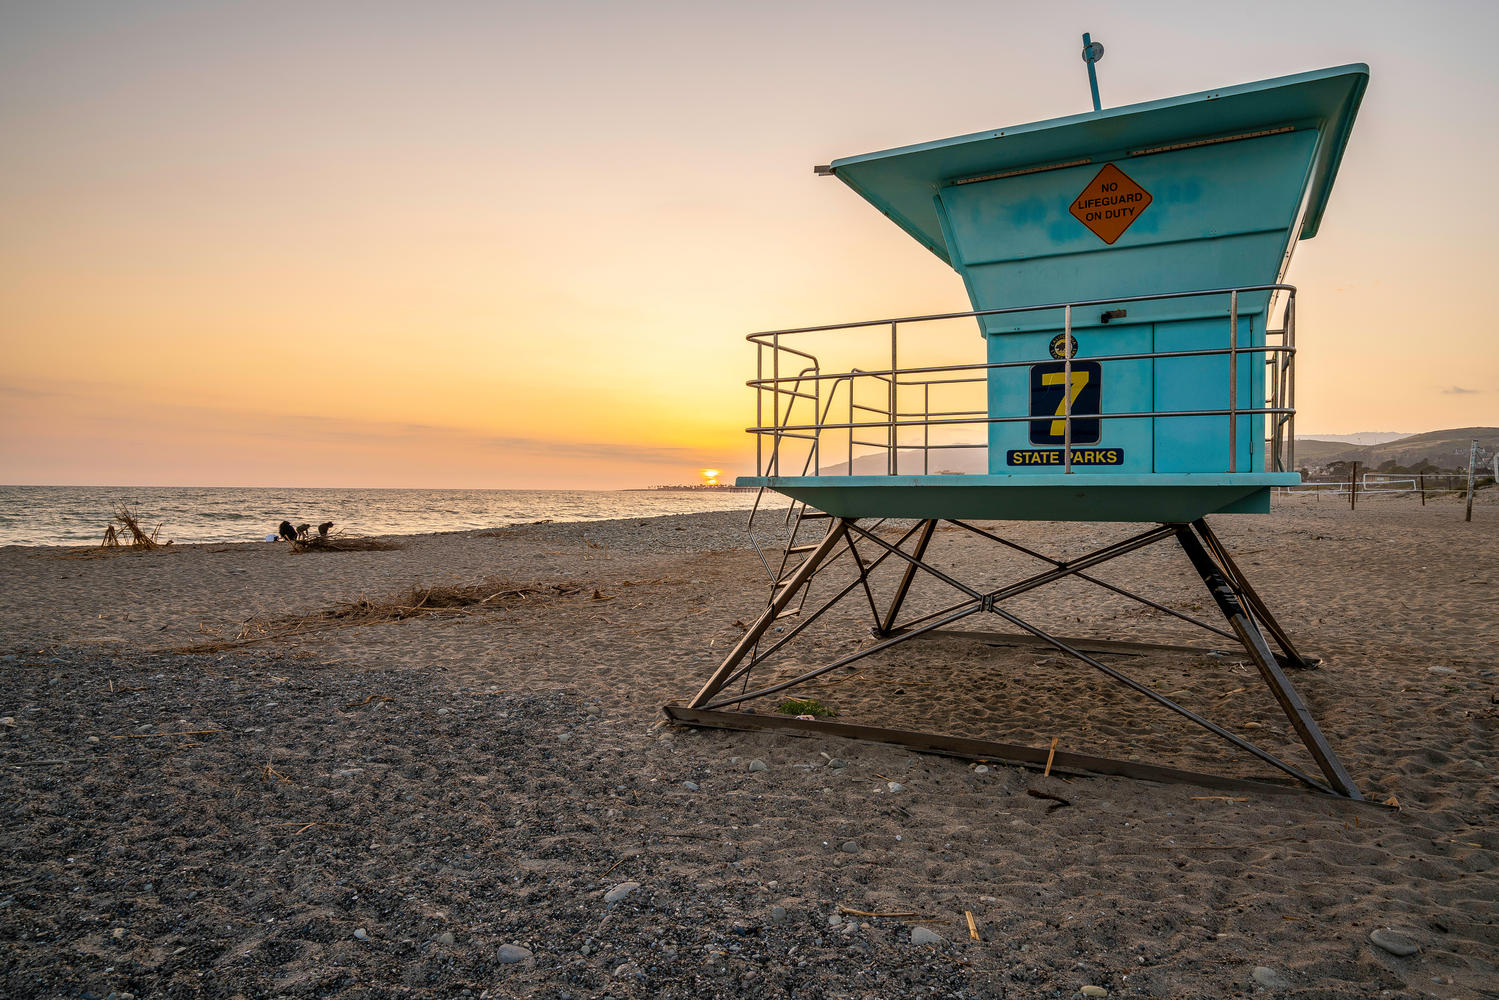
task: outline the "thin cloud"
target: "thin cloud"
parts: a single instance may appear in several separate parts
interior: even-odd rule
[[[1454,385],[1441,390],[1443,394],[1450,395],[1458,395],[1479,394],[1482,390]]]

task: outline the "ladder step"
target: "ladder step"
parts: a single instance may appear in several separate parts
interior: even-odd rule
[[[777,621],[789,618],[798,617],[801,612],[801,608],[797,608],[784,610],[776,616],[775,620]]]
[[[795,554],[813,551],[819,547],[821,543],[808,543],[789,546],[787,550],[788,554]]]
[[[833,516],[828,513],[820,511],[811,511],[809,512],[804,512],[800,517],[801,520],[814,520],[829,519]]]

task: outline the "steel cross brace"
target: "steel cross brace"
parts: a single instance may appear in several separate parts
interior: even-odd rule
[[[782,691],[909,640],[934,633],[975,613],[992,613],[1022,630],[1021,634],[958,633],[972,638],[1025,640],[1053,646],[1312,788],[1356,800],[1363,798],[1280,666],[1311,666],[1317,661],[1301,656],[1203,519],[1187,524],[1163,524],[1068,562],[1056,560],[957,520],[951,524],[1052,564],[1052,569],[987,593],[959,582],[924,560],[938,522],[922,520],[893,545],[849,518],[837,518],[804,563],[774,588],[769,605],[687,706],[666,705],[666,713],[676,721],[692,724],[737,727],[730,719],[756,719],[720,709]],[[1072,575],[1240,642],[1326,779],[1324,783],[1096,659],[1085,651],[1090,641],[1059,638],[1000,608],[1000,602]],[[723,696],[724,687],[752,671],[860,585],[869,598],[879,642],[795,677],[735,696]],[[1229,633],[1086,574],[1084,570],[1167,538],[1177,539],[1233,630]],[[859,567],[857,577],[762,654],[757,645],[795,597],[832,558],[841,542]],[[895,627],[897,616],[917,573],[923,571],[961,592],[965,598],[954,605]],[[881,616],[867,584],[870,573],[891,555],[907,563],[888,610]],[[855,536],[884,550],[876,559],[866,561],[853,546]],[[1134,773],[1121,762],[1087,758],[1103,773]],[[1100,647],[1192,648],[1104,642]],[[1272,653],[1261,628],[1273,635],[1284,655]],[[993,750],[1014,749],[1005,744],[992,744],[990,756],[1006,756]],[[910,553],[901,548],[914,534],[918,540]],[[764,730],[765,723],[737,726]],[[1167,768],[1160,773],[1192,774]]]

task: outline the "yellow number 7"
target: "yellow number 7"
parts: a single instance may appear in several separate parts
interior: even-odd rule
[[[1065,416],[1091,378],[1088,371],[1073,371],[1070,384],[1063,400],[1059,402],[1055,412],[1060,417]],[[1042,373],[1041,382],[1043,386],[1062,386],[1066,372]],[[1065,437],[1065,421],[1059,419],[1052,421],[1049,433],[1051,437]]]

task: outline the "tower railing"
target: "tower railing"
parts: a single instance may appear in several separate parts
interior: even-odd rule
[[[1241,472],[1240,417],[1264,416],[1265,469],[1275,472],[1294,471],[1295,363],[1295,287],[1285,284],[1268,284],[903,317],[760,332],[746,338],[757,347],[757,374],[747,384],[756,391],[756,425],[746,429],[756,437],[758,476],[884,475],[913,474],[901,459],[920,457],[920,474],[930,474],[933,453],[988,448],[988,426],[1050,419],[1062,422],[1062,472],[1073,473],[1073,425],[1076,420],[1098,421],[1219,417],[1227,420],[1227,472]],[[1168,303],[1204,299],[1209,313],[1223,316],[1224,345],[1190,350],[1117,353],[1076,358],[1091,363],[1226,357],[1228,378],[1224,408],[1073,413],[1074,311],[1135,303]],[[1050,356],[1014,361],[911,365],[912,358],[933,353],[925,338],[934,324],[944,321],[1043,313],[1060,312],[1063,350]],[[1063,364],[1062,401],[1055,416],[1033,414],[1023,393],[1002,402],[1024,412],[991,412],[988,397],[978,409],[961,397],[988,383],[992,371],[1059,361]],[[829,334],[840,340],[863,333],[863,348],[851,352],[838,342],[834,353],[865,358],[863,365],[828,365],[805,344]],[[1265,367],[1262,399],[1240,400],[1240,365],[1253,363],[1256,356]],[[1240,344],[1239,325],[1244,318],[1264,316],[1280,323],[1264,331],[1263,344]],[[932,405],[934,389],[940,398],[956,389],[960,402]],[[1243,307],[1246,296],[1265,300],[1264,306]],[[914,349],[908,341],[912,330],[924,340]],[[1223,299],[1223,312],[1215,313],[1213,299]],[[842,454],[845,463],[829,462]]]

